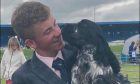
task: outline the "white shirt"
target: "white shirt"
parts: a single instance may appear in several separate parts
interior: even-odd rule
[[[36,51],[36,55],[38,58],[39,59],[45,64],[53,71],[54,71],[54,72],[57,76],[61,78],[60,71],[58,70],[54,70],[56,69],[52,68],[52,64],[55,59],[59,57],[59,58],[63,59],[61,51],[59,51],[57,55],[55,56],[57,57],[48,57],[39,55]]]

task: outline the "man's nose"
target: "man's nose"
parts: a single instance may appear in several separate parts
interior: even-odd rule
[[[57,26],[54,30],[54,35],[57,36],[61,35],[61,30],[59,26]]]

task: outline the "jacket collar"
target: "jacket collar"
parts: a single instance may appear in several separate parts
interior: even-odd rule
[[[33,53],[33,57],[31,61],[31,67],[34,74],[35,74],[42,80],[46,83],[53,84],[66,84],[63,80],[58,77],[51,69],[36,57],[35,52]],[[69,46],[71,45],[65,45],[65,46],[62,50],[62,55],[64,59],[65,64],[67,65],[66,68],[68,72],[69,78],[69,84],[71,80],[71,69],[76,59],[77,51],[78,50],[74,47]]]
[[[34,74],[35,74],[42,80],[46,83],[53,84],[66,84],[63,80],[58,77],[51,69],[36,57],[35,53],[34,52],[33,57],[31,61],[31,63],[32,67],[31,65],[32,71]]]

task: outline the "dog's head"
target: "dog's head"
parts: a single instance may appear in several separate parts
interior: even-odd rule
[[[95,59],[98,60],[103,60],[107,59],[104,57],[100,57],[105,55],[105,51],[109,49],[107,42],[104,40],[101,34],[101,31],[99,26],[95,23],[89,20],[83,19],[85,20],[83,20],[76,24],[68,24],[64,26],[66,27],[63,27],[62,31],[63,39],[67,42],[71,44],[72,46],[76,46],[80,51],[83,47],[84,46],[90,44],[94,45],[97,48],[96,51],[97,54],[101,56],[96,56]]]
[[[110,48],[107,42],[103,37],[101,33],[101,28],[95,23],[89,20],[85,19],[77,23],[73,24],[68,24],[64,25],[62,29],[62,33],[64,41],[65,41],[72,45],[73,46],[77,47],[80,51],[82,49],[84,45],[91,44],[95,46],[96,48],[96,54],[94,58],[96,61],[100,63],[101,62],[106,66],[111,65],[115,73],[117,73],[121,70],[120,69],[119,63],[115,56],[110,49]],[[113,61],[110,61],[111,60]]]
[[[62,33],[64,40],[68,42],[72,45],[77,46],[75,47],[81,48],[83,45],[88,44],[93,44],[94,42],[95,46],[97,44],[98,36],[97,36],[100,31],[100,28],[93,22],[85,19],[76,24],[69,24],[65,25],[63,29],[62,28]],[[95,40],[97,41],[92,41],[91,39]]]

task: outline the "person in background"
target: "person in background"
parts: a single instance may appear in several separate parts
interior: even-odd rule
[[[135,61],[136,55],[136,50],[137,46],[136,48],[135,43],[136,42],[132,41],[129,47],[129,62],[133,63]]]
[[[136,47],[135,45],[136,49],[136,54],[138,59],[140,60],[140,40],[139,38],[136,42]]]
[[[9,48],[5,49],[1,62],[1,78],[6,80],[6,84],[12,84],[12,82],[11,78],[13,73],[26,61],[24,54],[20,46],[18,39],[14,37],[10,37],[9,41],[8,42],[8,47]]]
[[[50,11],[50,8],[47,6],[39,2],[31,1],[28,2],[26,2],[22,3],[19,7],[17,7],[12,16],[11,22],[12,26],[12,27],[19,37],[21,37],[24,41],[27,47],[34,49],[33,55],[31,59],[26,62],[13,74],[12,78],[13,84],[70,84],[71,80],[71,69],[76,59],[77,51],[78,50],[71,46],[64,43],[61,33],[61,30],[56,22],[55,18],[53,16]]]

